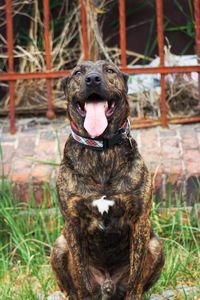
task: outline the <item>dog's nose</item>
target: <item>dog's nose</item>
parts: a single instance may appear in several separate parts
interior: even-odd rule
[[[86,85],[89,86],[97,86],[101,84],[101,78],[97,73],[93,73],[88,75],[87,76],[85,79]]]

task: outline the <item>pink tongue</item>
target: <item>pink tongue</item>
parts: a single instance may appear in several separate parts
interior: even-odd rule
[[[105,112],[107,106],[107,102],[106,101],[104,102],[91,102],[85,103],[86,116],[85,119],[84,123],[84,127],[91,137],[94,138],[101,135],[105,130],[106,129],[108,124]]]

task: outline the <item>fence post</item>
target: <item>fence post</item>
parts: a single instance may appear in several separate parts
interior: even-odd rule
[[[197,63],[200,64],[200,1],[198,0],[194,0],[194,7],[195,23],[195,31],[196,47],[197,59]],[[199,102],[200,100],[200,73],[198,73],[198,82],[199,98]]]
[[[156,0],[156,6],[157,26],[157,30],[158,42],[158,46],[160,61],[160,67],[164,67],[165,62],[164,61],[164,44],[163,25],[163,0]],[[161,122],[163,127],[166,127],[167,125],[167,121],[166,102],[166,88],[165,75],[163,74],[161,74],[161,78],[160,82],[161,88]]]
[[[86,5],[86,0],[82,0],[80,1],[81,7],[81,27],[82,41],[83,49],[84,59],[87,60],[89,59],[88,41],[87,22],[87,18]]]
[[[125,0],[119,0],[119,11],[120,29],[120,39],[121,57],[121,67],[124,68],[127,66],[126,48],[126,26],[125,9]]]
[[[49,4],[49,0],[43,0],[44,16],[44,31],[45,47],[46,65],[46,69],[47,71],[51,71],[51,53],[50,38],[49,15],[50,11]],[[48,105],[47,116],[49,119],[53,119],[55,116],[55,114],[53,110],[52,95],[52,81],[51,79],[47,79],[47,101]]]
[[[12,1],[10,0],[6,0],[6,30],[7,40],[8,60],[8,67],[9,73],[13,73],[14,71],[14,66],[13,47],[13,31],[12,12]],[[9,81],[9,93],[10,99],[9,103],[10,111],[10,131],[12,134],[16,133],[15,118],[15,82],[13,81]]]

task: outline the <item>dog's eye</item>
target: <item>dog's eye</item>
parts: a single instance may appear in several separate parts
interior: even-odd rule
[[[105,71],[110,74],[116,73],[115,72],[113,69],[109,68]]]
[[[79,70],[75,72],[74,75],[79,76],[82,74],[80,70]]]

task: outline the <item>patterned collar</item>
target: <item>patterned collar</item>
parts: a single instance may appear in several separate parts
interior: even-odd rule
[[[74,140],[82,146],[87,148],[91,148],[97,150],[103,150],[111,148],[115,145],[119,145],[122,144],[125,139],[129,139],[130,145],[132,146],[131,142],[130,131],[130,121],[127,119],[124,123],[121,128],[119,128],[116,134],[115,134],[110,138],[98,138],[96,139],[88,138],[81,136],[75,128],[75,124],[71,124],[71,135]]]

